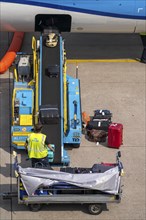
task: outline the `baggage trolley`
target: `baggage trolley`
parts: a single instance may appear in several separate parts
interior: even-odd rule
[[[101,213],[103,209],[103,205],[107,204],[108,203],[120,203],[121,199],[122,192],[121,187],[121,178],[118,186],[118,193],[114,194],[109,193],[98,190],[81,187],[76,186],[71,184],[63,183],[65,182],[60,182],[51,186],[47,187],[39,188],[36,190],[34,194],[30,195],[26,192],[26,188],[24,186],[22,182],[21,175],[15,170],[16,175],[17,179],[18,190],[17,193],[7,193],[3,194],[3,199],[9,199],[13,197],[17,197],[18,201],[18,204],[24,204],[29,207],[30,210],[34,212],[39,211],[42,207],[43,204],[86,204],[88,209],[89,213],[93,215],[97,215]],[[117,160],[119,164],[119,175],[123,176],[121,174],[121,173],[123,169],[122,163],[120,162],[118,157],[117,156]],[[107,163],[105,163],[105,166],[107,166]],[[17,161],[15,165],[17,166]]]

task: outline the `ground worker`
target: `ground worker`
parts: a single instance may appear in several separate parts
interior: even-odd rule
[[[43,126],[41,124],[37,124],[36,126],[35,124],[34,132],[29,135],[26,141],[25,146],[26,149],[28,153],[29,158],[30,158],[32,163],[32,167],[36,167],[36,164],[42,164],[43,167],[47,167],[49,166],[48,157],[48,148],[54,152],[54,150],[51,145],[50,145],[48,140],[46,136],[46,135],[41,133],[42,129]]]

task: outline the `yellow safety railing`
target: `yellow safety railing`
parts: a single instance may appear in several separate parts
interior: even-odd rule
[[[11,143],[14,143],[12,144],[19,146],[24,147],[25,141],[23,142],[16,141]]]
[[[14,71],[14,77],[16,82],[18,82],[18,76],[17,71],[15,66]]]
[[[67,119],[68,115],[67,108],[67,82],[66,73],[67,69],[66,60],[66,54],[64,51],[64,63],[63,72],[64,76],[63,74],[64,78],[64,133],[66,133],[68,128]]]
[[[20,131],[22,132],[13,132],[12,135],[15,136],[27,136],[33,132],[26,132]]]
[[[36,125],[38,122],[38,107],[39,109],[38,104],[38,65],[37,50],[37,43],[35,37],[32,37],[32,42],[33,58],[33,71],[35,83],[35,101],[34,116],[34,121]]]

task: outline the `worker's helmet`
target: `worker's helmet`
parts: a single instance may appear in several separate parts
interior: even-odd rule
[[[34,127],[34,131],[36,132],[40,132],[42,129],[43,125],[41,124],[36,124]]]

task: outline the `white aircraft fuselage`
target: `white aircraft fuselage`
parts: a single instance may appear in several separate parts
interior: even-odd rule
[[[50,15],[48,14],[59,15],[71,15],[71,25],[70,30],[71,32],[88,33],[133,33],[146,32],[146,9],[145,0],[23,0],[13,0],[0,1],[0,31],[17,32],[15,31],[31,32],[35,31],[35,19],[36,15],[43,14]]]

